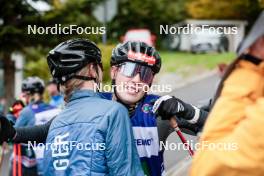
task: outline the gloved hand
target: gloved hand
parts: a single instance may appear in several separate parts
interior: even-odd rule
[[[7,142],[15,136],[16,132],[15,128],[13,127],[11,123],[7,118],[2,115],[0,115],[0,146],[4,141]]]
[[[162,120],[170,120],[173,116],[177,116],[178,118],[182,118],[186,120],[192,120],[195,114],[195,110],[193,106],[189,104],[185,103],[179,99],[174,97],[174,96],[165,95],[165,96],[160,97],[155,103],[153,107],[153,112],[159,114],[157,115],[161,116]]]

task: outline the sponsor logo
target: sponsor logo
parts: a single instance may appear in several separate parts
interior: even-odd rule
[[[144,104],[142,107],[142,111],[145,113],[149,113],[151,110],[151,105],[149,104]]]
[[[152,56],[147,56],[146,54],[140,53],[136,53],[130,50],[128,53],[128,59],[132,60],[133,61],[137,61],[135,60],[142,61],[148,63],[148,65],[154,65],[156,63],[156,59]]]
[[[153,138],[148,138],[150,139],[135,139],[135,142],[137,146],[143,146],[141,145],[146,146],[150,146],[152,144],[153,140]]]

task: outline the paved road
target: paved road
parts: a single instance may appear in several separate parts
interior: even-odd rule
[[[194,105],[200,106],[206,104],[214,95],[219,79],[218,75],[215,74],[197,82],[192,83],[180,88],[175,90],[171,92],[171,95],[173,95],[185,101]],[[167,171],[174,170],[174,167],[178,169],[185,166],[186,164],[190,162],[190,158],[188,152],[183,150],[177,151],[179,150],[167,150],[164,155],[165,159],[165,166]],[[175,133],[173,133],[169,136],[168,141],[168,143],[175,143],[173,144],[181,143],[178,137]],[[193,143],[197,142],[197,138],[198,137],[185,134],[184,134],[187,139],[188,140]],[[177,175],[185,175],[188,173],[184,172],[180,174]],[[174,146],[176,145],[171,145]]]

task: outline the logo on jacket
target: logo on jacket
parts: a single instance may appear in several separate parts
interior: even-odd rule
[[[56,158],[53,163],[55,170],[64,170],[68,167],[69,163],[69,159],[67,157],[70,153],[69,154],[69,149],[68,144],[69,146],[69,141],[65,140],[69,135],[69,133],[67,133],[63,135],[58,135],[55,137],[54,142],[55,147],[56,148],[52,149],[52,157],[55,158]]]
[[[144,104],[142,107],[142,111],[145,113],[149,113],[151,110],[152,109],[150,104]]]
[[[144,146],[150,146],[152,143],[153,142],[153,138],[148,138],[150,139],[135,139],[135,142],[137,146],[143,145]]]

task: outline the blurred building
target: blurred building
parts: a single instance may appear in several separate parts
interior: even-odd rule
[[[171,26],[178,29],[186,28],[178,34],[170,35],[171,40],[171,44],[170,48],[171,48],[183,51],[190,51],[194,52],[199,51],[214,50],[219,52],[224,51],[235,52],[240,43],[243,39],[245,34],[245,28],[248,22],[237,20],[187,20]],[[200,28],[203,27],[212,30],[206,30],[199,32],[193,32],[196,27]],[[221,31],[225,34],[220,34],[216,33],[217,29]],[[188,32],[187,28],[192,28]]]

